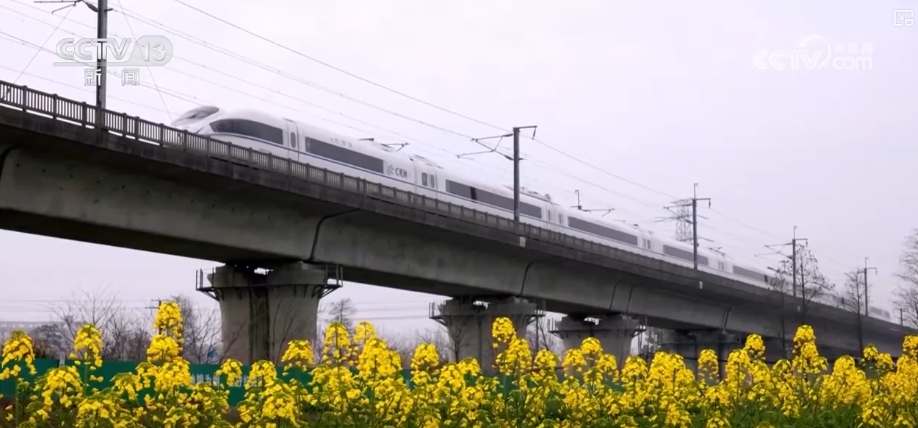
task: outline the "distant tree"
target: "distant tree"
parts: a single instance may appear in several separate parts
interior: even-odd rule
[[[308,340],[313,346],[315,351],[321,351],[321,347],[317,347],[318,339],[322,334],[317,331],[319,322],[317,313],[313,319],[308,312],[303,310],[299,307],[300,301],[292,299],[285,299],[275,296],[271,301],[272,306],[268,315],[270,328],[273,333],[272,354],[272,360],[278,365],[291,340]],[[339,310],[352,317],[356,310],[349,312],[354,306],[349,300]],[[353,331],[353,320],[352,318],[345,324],[350,326],[348,331]]]
[[[102,359],[107,360],[136,360],[145,358],[147,346],[149,345],[149,331],[135,311],[128,310],[120,302],[116,293],[110,293],[104,288],[93,291],[82,290],[73,293],[72,297],[61,304],[51,307],[59,326],[61,334],[67,345],[68,354],[73,348],[74,340],[79,329],[85,324],[90,323],[100,330],[103,338]]]
[[[66,358],[68,353],[69,346],[59,325],[51,324],[45,324],[33,329],[29,334],[33,341],[34,352],[38,358]]]
[[[550,332],[550,320],[545,319],[545,317],[538,317],[527,327],[527,337],[530,347],[533,351],[533,357],[540,350],[545,349],[559,356],[563,355],[564,350],[562,342],[555,335]]]
[[[350,332],[354,332],[355,323],[354,319],[357,313],[356,307],[350,298],[345,298],[330,303],[327,308],[328,318],[328,324],[335,323],[341,323]]]
[[[842,296],[843,300],[843,307],[858,314],[858,337],[860,349],[864,349],[863,331],[862,326],[863,318],[867,316],[867,312],[865,303],[867,299],[863,285],[860,282],[859,270],[854,270],[845,273],[845,279],[844,288]]]
[[[206,309],[195,306],[189,297],[183,295],[173,296],[169,300],[176,302],[180,307],[183,323],[182,329],[183,341],[183,356],[191,363],[219,363],[223,352],[219,308]]]
[[[669,340],[669,331],[665,329],[654,327],[646,327],[646,331],[642,332],[639,338],[639,353],[644,359],[649,361],[656,352],[662,349]]]
[[[444,329],[426,329],[415,333],[415,342],[412,347],[412,357],[413,355],[413,350],[417,348],[420,344],[430,344],[434,346],[440,358],[441,362],[448,361],[449,357],[449,349],[450,347],[448,335],[444,334]]]
[[[794,297],[791,302],[799,302],[800,322],[805,324],[807,311],[815,299],[831,294],[835,287],[820,271],[818,260],[808,246],[798,246],[796,253],[796,272],[794,268],[794,262],[791,257],[786,258],[781,261],[771,282],[772,287]],[[782,331],[784,322],[782,318]]]
[[[918,328],[918,229],[915,229],[906,237],[900,257],[899,264],[899,271],[896,275],[902,282],[896,292],[897,299],[895,305],[900,312],[900,316],[903,324],[913,328]]]
[[[403,369],[410,370],[413,357],[416,350],[421,344],[430,344],[434,346],[440,358],[441,363],[447,359],[445,350],[447,339],[440,330],[434,329],[429,330],[422,330],[405,334],[388,334],[380,330],[377,331],[378,337],[384,339],[390,349],[396,351],[400,356]]]
[[[867,300],[863,285],[860,281],[860,270],[854,270],[845,273],[845,281],[842,294],[843,300],[843,307],[851,311],[866,315],[865,301]]]
[[[793,292],[791,284],[789,280],[789,275],[781,269],[775,269],[776,274],[768,277],[769,283],[772,289],[780,293],[780,310],[776,313],[777,331],[779,338],[787,338],[786,315],[786,310],[791,301],[790,297]],[[779,340],[782,346],[782,351],[786,354],[788,351],[787,340]]]
[[[336,322],[340,322],[346,327],[349,332],[353,332],[355,325],[355,319],[357,311],[356,307],[351,299],[346,298],[340,300],[327,303],[320,303],[317,309],[317,333],[313,342],[311,341],[316,358],[320,358],[322,350],[324,346],[324,334],[330,324]]]

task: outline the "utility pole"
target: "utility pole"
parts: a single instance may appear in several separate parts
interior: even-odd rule
[[[859,346],[862,351],[864,349],[863,332],[863,317],[861,311],[861,304],[862,300],[860,292],[860,270],[858,270],[855,275],[855,300],[856,298],[855,304],[857,305],[858,321],[858,336]]]
[[[856,295],[857,299],[856,303],[858,306],[858,313],[859,345],[861,349],[864,349],[863,332],[863,316],[869,316],[868,284],[868,272],[871,268],[876,272],[878,268],[872,267],[868,267],[867,262],[869,258],[865,257],[865,267],[858,270],[855,277],[856,283]],[[863,298],[861,298],[860,289],[860,274],[862,271],[864,275],[864,291]],[[861,307],[863,302],[863,314],[862,316]]]
[[[514,222],[518,224],[519,222],[519,215],[520,171],[519,165],[520,157],[520,144],[519,140],[520,134],[520,129],[533,128],[533,134],[531,138],[535,138],[536,129],[537,125],[530,125],[532,126],[513,127],[513,151],[514,173]]]
[[[796,237],[796,232],[797,226],[794,226],[793,233],[793,237],[790,243],[776,244],[766,245],[766,248],[772,249],[776,253],[770,253],[770,255],[779,254],[784,257],[790,259],[792,267],[792,296],[797,298],[797,277],[798,273],[797,260],[797,252],[798,242],[807,241],[807,238],[800,238]],[[792,256],[787,256],[781,253],[781,249],[773,248],[779,246],[783,248],[788,245],[792,246]],[[782,282],[781,288],[781,292],[786,293],[784,286]],[[780,273],[782,271],[775,271]]]
[[[67,6],[62,7],[51,12],[52,14],[68,7],[74,7],[79,3],[83,3],[91,10],[97,13],[97,38],[102,44],[107,37],[107,13],[112,10],[108,5],[108,0],[97,0],[97,5],[92,4],[84,0],[39,0],[34,3],[71,3]],[[102,112],[106,106],[107,73],[106,71],[107,63],[105,56],[107,50],[104,44],[97,53],[96,67],[95,71],[97,79],[96,90],[96,106],[99,110],[96,119],[97,126],[104,126],[104,115]]]
[[[471,155],[491,153],[497,153],[513,162],[514,166],[514,184],[513,189],[514,193],[513,204],[514,221],[518,226],[519,222],[519,214],[520,174],[519,161],[520,163],[520,144],[519,140],[520,134],[520,130],[532,128],[533,132],[531,139],[535,137],[537,125],[531,125],[529,126],[513,127],[512,133],[481,138],[473,138],[472,141],[484,147],[488,150],[482,152],[466,153],[457,155],[457,158],[463,158]],[[513,157],[509,156],[497,151],[502,139],[513,136]],[[488,146],[481,142],[481,140],[499,138],[498,143],[493,148]]]
[[[874,272],[878,272],[877,267],[868,267],[867,262],[869,257],[865,257],[865,266],[863,270],[864,276],[864,312],[866,316],[869,316],[869,305],[868,282],[868,270],[874,270]]]
[[[698,219],[697,210],[697,201],[708,201],[709,209],[711,205],[711,198],[697,198],[697,191],[698,183],[694,183],[693,197],[691,199],[676,201],[674,206],[664,207],[665,209],[670,210],[677,207],[685,207],[691,204],[692,210],[692,218],[691,222],[692,226],[692,235],[693,253],[694,269],[698,271],[698,254],[699,240],[697,230]],[[684,216],[679,213],[676,213],[677,217],[676,218],[677,221],[685,221]]]
[[[96,71],[98,79],[96,90],[96,106],[98,110],[97,122],[100,126],[104,126],[104,110],[106,106],[106,97],[107,77],[105,53],[107,49],[103,46],[100,53],[97,58]],[[107,4],[108,0],[98,0],[98,6],[96,10],[97,14],[97,39],[102,40],[107,39],[107,14],[109,10]],[[90,3],[85,3],[91,8]]]
[[[793,296],[797,298],[797,276],[798,272],[797,265],[797,252],[798,242],[801,241],[808,242],[807,238],[796,238],[796,232],[797,226],[794,226],[793,238],[791,243],[792,247],[792,271]],[[801,280],[802,283],[805,282],[804,279],[805,272],[800,272]],[[805,290],[802,286],[801,297],[805,300]],[[801,268],[802,271],[802,265]]]

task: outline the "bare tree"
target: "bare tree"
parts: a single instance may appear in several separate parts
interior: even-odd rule
[[[350,298],[346,298],[329,303],[327,309],[328,319],[328,323],[341,323],[349,332],[353,332],[355,326],[354,323],[354,318],[357,314],[357,310]]]
[[[664,345],[668,342],[668,338],[669,332],[665,329],[647,326],[645,331],[641,333],[640,343],[638,352],[645,360],[649,361],[656,352],[662,349]]]
[[[835,287],[822,273],[819,268],[818,260],[808,246],[798,246],[796,253],[796,267],[791,256],[782,260],[771,282],[773,288],[796,298],[789,301],[795,302],[799,299],[799,310],[801,314],[801,323],[806,323],[806,313],[813,300],[832,293]],[[784,321],[782,317],[782,337],[784,333]]]
[[[900,257],[899,264],[900,269],[896,276],[902,281],[896,292],[897,299],[896,308],[900,311],[900,315],[902,323],[913,328],[918,328],[918,229],[915,229],[906,237]]]
[[[110,319],[108,323],[100,327],[105,345],[103,352],[103,359],[122,361],[143,361],[146,357],[146,352],[152,338],[150,323],[146,323],[132,312],[123,308],[119,308],[118,312]]]
[[[61,335],[68,345],[68,351],[71,350],[78,331],[84,324],[91,323],[100,330],[103,340],[102,358],[108,360],[132,360],[136,355],[144,355],[149,341],[139,340],[149,336],[148,330],[140,321],[134,312],[128,310],[122,306],[115,293],[108,293],[105,288],[92,291],[81,290],[73,294],[71,299],[51,308],[57,319]]]
[[[782,350],[785,354],[789,351],[787,345],[785,338],[787,337],[786,318],[786,312],[787,308],[790,304],[790,296],[792,293],[792,289],[787,273],[779,269],[775,269],[776,275],[767,276],[768,282],[770,287],[774,290],[780,293],[780,310],[776,313],[777,330],[778,336],[782,339],[778,342],[782,345]]]
[[[860,349],[864,349],[863,330],[862,326],[863,318],[867,315],[865,287],[863,287],[860,281],[860,272],[857,270],[845,273],[845,280],[842,298],[843,307],[858,314],[858,337]]]
[[[466,323],[460,321],[452,322],[446,321],[442,329],[446,338],[446,351],[448,361],[457,362],[461,360],[461,355],[465,354],[471,347],[471,337],[474,332],[472,328]],[[490,349],[490,344],[487,345]]]
[[[45,324],[33,329],[29,334],[33,341],[36,357],[41,358],[56,358],[54,359],[66,358],[70,346],[65,339],[60,326],[53,324]]]
[[[866,315],[865,300],[865,291],[863,285],[860,281],[860,272],[856,270],[845,273],[845,281],[843,290],[842,301],[844,308],[860,314]]]
[[[220,360],[221,338],[221,331],[219,309],[215,308],[208,310],[195,306],[189,296],[179,295],[169,298],[179,305],[182,318],[182,349],[183,357],[192,363],[216,363]]]
[[[301,300],[293,299],[286,299],[279,295],[274,295],[268,317],[271,333],[271,353],[270,357],[275,364],[279,364],[289,342],[293,340],[307,340],[315,348],[317,341],[317,334],[318,315],[313,319],[309,313],[296,306],[300,304]]]
[[[543,317],[537,317],[534,322],[527,327],[527,339],[533,352],[534,357],[540,350],[545,349],[557,355],[563,355],[564,350],[563,345],[556,335],[550,333],[549,321]]]

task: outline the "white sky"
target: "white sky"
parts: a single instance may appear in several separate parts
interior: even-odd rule
[[[839,2],[819,1],[694,2],[528,1],[294,1],[182,0],[314,58],[434,104],[503,128],[537,124],[539,141],[599,168],[586,166],[534,141],[523,139],[522,183],[573,206],[579,188],[585,208],[616,208],[607,218],[626,219],[671,236],[672,223],[653,224],[673,198],[691,196],[693,182],[700,182],[699,195],[713,198],[713,210],[701,209],[700,233],[737,260],[776,265],[778,257],[753,257],[768,251],[763,245],[790,241],[794,224],[814,249],[826,274],[840,284],[843,272],[863,265],[865,255],[880,271],[871,278],[872,298],[889,306],[902,239],[917,226],[918,200],[913,165],[918,156],[913,120],[918,114],[918,29],[894,26],[893,9],[918,9],[914,1]],[[484,137],[503,132],[411,101],[269,44],[173,1],[110,0],[109,33],[114,36],[166,35],[174,45],[175,58],[166,66],[140,70],[141,82],[201,103],[229,107],[252,106],[359,137],[412,144],[405,148],[497,183],[512,183],[512,165],[500,156],[482,155],[459,161],[456,154],[481,150],[465,136]],[[194,290],[194,270],[212,268],[215,263],[1,231],[0,320],[30,320],[50,317],[49,306],[79,288],[117,290],[126,307],[139,311],[154,299],[182,293],[193,296],[200,305],[215,304]],[[61,38],[95,36],[95,14],[83,5],[50,15],[59,5],[0,0],[0,78],[93,103],[93,87],[84,87],[82,67],[54,67],[55,55],[9,38],[18,38],[53,51]],[[352,297],[363,317],[392,332],[435,327],[427,318],[427,302],[443,298],[350,283],[329,298]],[[752,65],[756,51],[793,50],[806,35],[820,35],[843,48],[832,56],[869,58],[873,65],[856,70],[822,69],[761,70]],[[165,122],[196,105],[146,87],[125,86],[110,76],[108,108]],[[172,31],[224,48],[281,72],[281,76],[213,51]],[[407,120],[333,94],[338,93],[414,119]],[[325,119],[363,129],[358,132]],[[417,123],[433,123],[451,133]]]

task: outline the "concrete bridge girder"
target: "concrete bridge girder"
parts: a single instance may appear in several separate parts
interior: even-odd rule
[[[277,259],[304,260],[311,254],[316,229],[323,216],[332,215],[342,210],[316,204],[305,210],[286,204],[262,201],[253,207],[249,193],[240,190],[204,191],[197,185],[111,166],[71,160],[16,147],[7,153],[0,177],[0,210],[9,212],[15,225],[5,222],[4,227],[31,232],[37,221],[58,221],[62,224],[54,230],[56,236],[125,247],[124,233],[132,235],[131,245],[143,249],[192,257],[217,260],[273,257]],[[76,221],[91,227],[72,227]]]
[[[549,310],[616,311],[675,321],[686,325],[750,332],[777,332],[761,320],[761,307],[733,307],[711,301],[718,297],[705,290],[682,288],[680,292],[704,295],[706,299],[690,299],[662,288],[686,281],[673,274],[671,283],[663,279],[668,276],[646,270],[652,280],[581,262],[560,262],[566,259],[539,252],[535,241],[520,247],[503,246],[500,254],[480,250],[495,243],[475,234],[464,237],[449,228],[460,224],[446,219],[439,227],[415,224],[407,217],[398,219],[320,200],[328,189],[315,184],[150,144],[59,122],[47,127],[47,119],[13,111],[0,113],[0,132],[7,137],[0,151],[0,228],[226,262],[246,260],[294,261],[305,260],[346,266],[344,279],[446,295],[495,293],[526,296],[545,301]],[[817,336],[831,341],[833,333],[817,328]],[[355,245],[369,248],[373,251],[354,251]],[[418,211],[417,218],[432,216]],[[847,343],[843,337],[834,339],[838,343]],[[352,206],[364,206],[358,199]],[[43,144],[55,150],[42,150]]]

